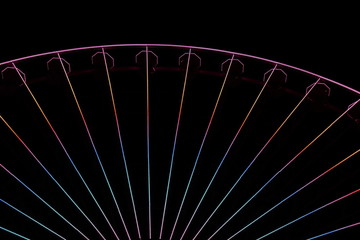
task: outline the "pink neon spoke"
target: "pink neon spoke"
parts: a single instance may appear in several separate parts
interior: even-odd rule
[[[77,97],[70,80],[63,63],[62,58],[61,58],[59,53],[58,52],[58,57],[60,62],[67,81],[68,83],[75,102],[80,114],[85,128],[90,141],[94,152],[98,160],[101,169],[112,197],[117,209],[118,213],[120,217],[126,232],[129,239],[131,239],[125,223],[121,212],[114,194],[110,183],[104,168],[101,160],[94,142],[89,128],[87,124],[86,119],[84,115]],[[115,230],[109,221],[109,226],[110,226],[113,233],[118,240],[120,240]]]
[[[138,218],[137,214],[133,195],[130,178],[127,165],[126,157],[121,134],[120,130],[120,126],[118,116],[117,110],[115,102],[114,95],[112,87],[112,83],[111,83],[109,71],[105,53],[104,48],[102,48],[103,59],[104,61],[107,78],[108,82],[111,99],[112,103],[115,120],[116,124],[118,137],[122,155],[128,184],[131,199],[133,211],[135,218],[136,226],[139,239],[141,239],[140,226],[139,228]]]
[[[215,186],[213,186],[215,183],[212,183],[220,177],[220,174],[217,173],[225,169],[220,169],[225,167],[224,161],[227,160],[228,157],[232,156],[231,151],[235,150],[236,142],[238,138],[239,140],[244,140],[247,145],[251,144],[251,142],[246,142],[247,139],[240,139],[242,130],[246,124],[250,124],[250,117],[270,79],[277,67],[278,66],[287,70],[290,70],[289,76],[294,73],[294,76],[297,77],[295,80],[301,80],[299,83],[291,83],[284,96],[289,97],[295,97],[290,99],[297,101],[298,93],[296,88],[307,82],[309,80],[308,77],[313,78],[315,80],[317,76],[317,82],[307,87],[305,95],[275,131],[272,130],[269,136],[265,136],[266,138],[265,141],[260,140],[260,145],[248,163],[246,163],[245,170],[241,170],[243,172],[239,173],[240,175],[235,175],[235,183],[232,185],[229,191],[224,193],[226,193],[225,196],[220,196],[222,199],[215,209],[205,209],[206,216],[202,216],[200,221],[206,220],[197,232],[197,229],[194,229],[196,234],[193,238],[189,238],[195,240],[208,223],[219,212],[221,206],[224,207],[223,204],[231,194],[233,193],[241,179],[242,181],[243,177],[248,171],[253,164],[255,168],[254,162],[258,159],[260,160],[259,156],[262,154],[264,155],[271,154],[271,153],[265,150],[266,148],[271,148],[270,144],[284,125],[290,118],[304,100],[305,100],[310,93],[321,80],[324,87],[329,89],[329,94],[330,94],[330,87],[332,93],[337,93],[330,98],[330,104],[326,106],[330,107],[323,110],[325,111],[326,115],[324,116],[326,119],[322,119],[326,121],[331,120],[325,124],[328,125],[325,129],[324,126],[316,129],[311,129],[316,131],[314,136],[311,136],[310,139],[302,139],[306,141],[288,159],[283,159],[280,161],[285,160],[285,162],[278,169],[273,169],[275,171],[270,173],[270,179],[267,178],[263,183],[260,183],[260,188],[259,187],[251,194],[249,199],[239,209],[235,206],[235,212],[230,213],[231,216],[222,220],[227,220],[224,223],[219,222],[222,225],[214,226],[215,228],[209,231],[216,231],[212,234],[212,232],[208,232],[210,235],[207,235],[206,239],[211,240],[221,229],[223,231],[225,230],[224,226],[232,220],[235,220],[235,216],[238,215],[255,197],[260,197],[256,195],[261,195],[259,193],[271,183],[275,184],[275,181],[272,181],[279,176],[281,178],[281,173],[288,168],[297,158],[300,162],[300,156],[311,147],[313,147],[310,150],[319,144],[313,144],[323,136],[327,141],[332,137],[328,135],[333,133],[332,128],[333,125],[340,121],[341,118],[344,118],[341,120],[341,125],[344,122],[346,124],[357,118],[356,112],[354,110],[350,111],[354,106],[359,105],[360,99],[350,105],[345,112],[340,112],[338,110],[343,108],[343,105],[348,99],[353,99],[355,97],[359,98],[360,95],[360,91],[351,88],[331,79],[329,79],[313,73],[290,65],[285,64],[260,57],[230,51],[223,51],[224,50],[212,49],[212,48],[185,46],[185,45],[171,45],[171,44],[115,44],[115,45],[91,46],[91,47],[74,48],[74,49],[60,50],[61,51],[48,52],[0,63],[0,66],[7,67],[1,73],[5,81],[12,81],[13,76],[11,76],[12,73],[4,71],[8,68],[16,70],[14,72],[17,73],[23,84],[20,85],[32,99],[33,103],[29,103],[36,105],[43,118],[43,117],[62,150],[63,151],[80,179],[81,179],[82,183],[86,188],[92,199],[96,204],[98,209],[95,209],[96,212],[98,210],[101,212],[102,216],[105,218],[107,225],[105,224],[103,227],[111,229],[112,233],[110,231],[109,234],[115,234],[112,236],[114,239],[120,240],[121,235],[119,235],[116,232],[118,227],[120,230],[123,227],[125,228],[124,235],[125,238],[125,232],[127,235],[128,240],[131,240],[132,231],[135,234],[135,226],[137,231],[137,238],[141,240],[143,235],[149,235],[144,238],[152,239],[154,236],[155,238],[159,237],[159,239],[175,240],[175,236],[182,236],[176,240],[183,240],[188,238],[188,236],[185,236],[187,234],[190,235],[190,231],[192,227],[198,228],[198,226],[193,226],[191,224],[195,224],[195,221],[199,216],[196,216],[196,214],[200,214],[200,211],[197,210],[202,210],[200,208],[206,207],[204,204],[208,202],[202,201],[211,193],[208,191]],[[43,110],[40,95],[35,97],[37,93],[35,90],[39,90],[42,91],[42,89],[37,89],[34,84],[34,89],[32,88],[32,81],[27,81],[25,74],[15,65],[24,66],[24,69],[28,69],[31,68],[33,63],[29,64],[23,60],[32,60],[36,58],[40,58],[35,60],[44,61],[44,57],[50,56],[52,57],[57,55],[58,57],[54,59],[59,59],[64,74],[70,87],[69,94],[71,89],[72,96],[79,112],[79,116],[83,122],[81,124],[84,124],[84,134],[87,134],[89,142],[91,144],[92,149],[94,151],[102,172],[106,181],[108,189],[116,206],[117,213],[115,209],[112,214],[115,216],[115,218],[120,216],[122,226],[120,221],[114,226],[110,217],[111,223],[100,205],[97,201],[94,195],[90,189],[85,180],[76,166],[70,154],[71,154],[70,148],[66,142],[62,142],[61,131],[58,132],[55,125],[52,125],[51,115],[50,120]],[[96,136],[91,135],[96,132],[90,132],[95,129],[92,129],[92,126],[87,124],[90,123],[86,121],[91,119],[86,119],[86,111],[83,112],[81,107],[86,107],[81,105],[81,98],[79,98],[80,102],[78,100],[77,96],[78,93],[74,90],[72,84],[76,83],[70,81],[72,75],[69,74],[65,68],[64,64],[67,62],[59,56],[66,53],[70,53],[74,51],[86,50],[87,52],[78,57],[87,57],[84,55],[89,54],[90,51],[98,51],[101,50],[103,55],[104,65],[102,65],[102,59],[100,63],[103,68],[105,64],[106,77],[107,77],[108,85],[109,88],[108,91],[109,96],[112,97],[108,99],[110,101],[111,98],[111,103],[112,103],[112,109],[110,109],[110,116],[114,114],[114,119],[109,121],[115,121],[116,124],[116,130],[115,130],[115,125],[113,131],[117,131],[112,133],[115,133],[115,142],[118,141],[117,145],[115,144],[118,148],[114,148],[122,152],[118,152],[119,156],[122,157],[128,186],[125,186],[126,189],[128,187],[129,193],[123,192],[123,196],[121,198],[126,198],[124,203],[128,203],[128,209],[122,209],[123,206],[119,205],[121,203],[117,201],[109,180],[111,180],[110,178],[108,179],[105,169],[107,166],[102,164],[101,158],[100,159],[101,151],[98,152],[97,147],[101,146],[96,146]],[[175,189],[169,189],[173,187],[174,175],[173,167],[177,164],[174,161],[177,155],[174,154],[177,153],[178,150],[176,145],[178,144],[178,135],[181,134],[180,124],[182,124],[183,112],[185,93],[188,75],[189,73],[190,61],[192,61],[191,51],[203,51],[206,52],[204,56],[208,56],[207,54],[218,54],[218,60],[226,56],[233,55],[223,81],[219,95],[217,97],[216,103],[214,102],[209,104],[215,104],[215,105],[205,106],[213,109],[206,108],[206,111],[209,110],[209,113],[212,111],[211,117],[209,114],[207,120],[204,121],[209,122],[206,129],[204,128],[205,131],[201,133],[201,131],[200,132],[201,135],[199,137],[202,139],[200,146],[195,146],[197,153],[195,160],[193,163],[190,162],[191,165],[194,165],[191,167],[190,177],[186,177],[188,181],[184,183],[187,184],[183,194],[180,192],[180,196],[177,197],[177,201],[182,200],[178,206],[175,206],[175,209],[170,209],[171,202],[170,202],[170,197],[173,190]],[[220,104],[220,96],[225,94],[222,93],[232,64],[235,65],[236,56],[242,59],[249,60],[249,63],[253,64],[254,59],[257,65],[255,65],[253,70],[258,70],[256,67],[262,68],[266,65],[276,66],[272,70],[265,73],[265,77],[269,78],[265,81],[265,78],[262,84],[262,88],[259,94],[257,96],[254,102],[252,103],[251,108],[249,104],[250,110],[246,113],[248,109],[244,113],[242,109],[241,112],[246,117],[238,122],[234,122],[236,118],[233,121],[229,122],[231,125],[229,127],[224,126],[226,130],[231,130],[232,127],[236,127],[233,129],[234,132],[230,133],[230,139],[227,140],[232,140],[228,142],[222,143],[218,147],[225,150],[224,152],[217,152],[222,158],[219,158],[220,161],[218,163],[213,161],[210,162],[210,167],[208,169],[215,169],[214,172],[207,172],[214,175],[210,175],[210,181],[206,180],[209,175],[201,180],[205,180],[205,190],[198,189],[204,192],[200,192],[200,199],[191,198],[191,188],[195,187],[195,171],[199,171],[200,164],[198,164],[199,158],[205,156],[205,149],[208,150],[204,144],[209,144],[206,141],[212,140],[207,138],[210,138],[212,129],[209,128],[214,128],[216,122],[215,114],[219,114],[215,112],[222,109],[216,110],[218,108],[218,104]],[[135,48],[136,49],[140,48],[144,50],[140,52],[145,53],[142,55],[145,65],[142,73],[143,77],[146,80],[146,85],[144,85],[144,91],[146,90],[146,96],[144,92],[142,92],[145,95],[143,96],[146,100],[144,98],[141,104],[145,108],[145,101],[146,101],[146,115],[144,110],[144,114],[147,116],[143,116],[144,124],[139,124],[144,127],[144,138],[140,138],[145,141],[142,143],[144,148],[140,147],[139,154],[145,153],[143,160],[147,162],[143,164],[148,164],[143,166],[147,168],[142,170],[147,171],[146,177],[144,176],[143,182],[139,184],[144,187],[146,184],[147,190],[141,189],[144,190],[143,194],[145,194],[139,203],[147,204],[138,209],[140,212],[137,212],[135,204],[134,196],[137,196],[137,194],[133,195],[133,188],[132,188],[130,179],[135,180],[130,177],[134,177],[136,175],[132,176],[132,171],[129,170],[134,170],[130,168],[128,169],[127,164],[131,162],[127,162],[126,157],[126,146],[125,141],[122,140],[127,140],[121,136],[122,133],[120,130],[124,130],[119,127],[122,127],[120,121],[121,121],[121,113],[117,111],[116,105],[117,88],[113,88],[112,83],[115,84],[115,78],[113,83],[109,77],[115,74],[113,77],[125,70],[126,77],[129,70],[133,71],[137,69],[137,67],[129,66],[126,59],[122,59],[122,54],[125,54],[125,57],[128,57],[128,54],[131,54]],[[152,102],[152,95],[151,94],[156,93],[151,87],[153,82],[152,75],[151,75],[150,69],[152,66],[150,61],[152,56],[149,56],[150,53],[153,53],[148,49],[151,48],[161,49],[161,48],[173,48],[170,53],[165,54],[166,60],[170,59],[170,54],[181,51],[188,51],[188,59],[187,60],[185,79],[183,79],[184,82],[179,82],[184,85],[182,86],[181,100],[180,99],[171,99],[171,104],[176,104],[172,107],[179,107],[179,109],[172,109],[171,114],[174,113],[173,110],[178,111],[178,112],[175,112],[175,116],[177,114],[177,119],[175,118],[173,120],[177,120],[176,128],[174,128],[175,122],[169,122],[169,125],[166,125],[166,128],[163,129],[168,129],[171,131],[171,129],[175,131],[169,135],[159,135],[159,139],[154,131],[154,133],[152,131],[153,130],[152,124],[152,120],[157,120],[155,119],[157,115],[151,115],[153,112],[150,113],[150,110],[156,110],[152,109],[154,103]],[[94,236],[99,238],[99,236],[104,240],[106,239],[93,223],[75,202],[67,193],[60,184],[47,169],[36,155],[37,151],[34,146],[34,149],[31,149],[31,144],[27,145],[23,139],[19,136],[22,135],[19,130],[20,135],[18,135],[12,127],[7,123],[6,120],[0,115],[0,119],[9,129],[17,139],[23,145],[19,147],[22,149],[23,146],[27,150],[23,153],[31,155],[30,158],[32,157],[69,199],[72,202],[97,232],[98,236]],[[360,152],[359,146],[355,146],[357,150],[353,153],[313,179],[314,176],[310,177],[313,178],[310,182],[309,179],[303,179],[309,182],[299,188],[297,187],[297,190],[274,205],[274,206],[268,210],[230,237],[228,240],[233,238],[240,237],[240,236],[236,236],[244,230],[251,226],[274,209],[313,183],[332,171],[351,157]],[[154,185],[154,181],[157,176],[154,173],[157,171],[153,172],[155,166],[158,167],[158,163],[167,164],[160,161],[164,160],[162,159],[165,156],[166,152],[158,154],[158,152],[155,153],[153,150],[159,150],[157,148],[153,149],[153,140],[157,140],[161,139],[162,141],[173,140],[171,143],[166,142],[164,146],[172,145],[172,152],[168,169],[169,172],[166,172],[166,169],[162,170],[160,168],[161,174],[167,179],[167,183],[158,184]],[[262,236],[258,240],[265,238],[267,236],[319,210],[337,202],[360,191],[360,188],[323,206],[318,208],[276,229],[274,231]],[[223,64],[221,65],[221,73],[213,69],[214,66],[217,63],[215,62],[215,56],[209,57],[209,66],[206,61],[204,71],[202,71],[199,74],[208,74],[212,76],[224,76],[223,73],[224,73]],[[36,193],[31,190],[28,186],[8,170],[1,164],[0,167],[13,178],[9,180],[14,180],[14,178],[31,192],[39,199],[46,204]],[[173,72],[178,75],[180,72],[174,67],[166,64],[158,69],[162,71],[171,72],[171,74],[166,73],[166,75],[163,75],[162,77],[172,76]],[[339,228],[313,237],[306,240],[315,239],[329,234],[341,230],[359,225],[359,223],[356,223]],[[117,57],[121,57],[119,64],[121,62],[119,66],[117,64],[114,65],[114,59],[105,52],[105,50],[114,48],[115,59],[117,61]],[[240,80],[245,80],[247,85],[249,83],[249,85],[253,86],[253,80],[256,81],[256,79],[253,79],[253,72],[243,77]],[[90,239],[79,230],[72,226],[68,221],[53,209],[49,204],[48,207],[58,214],[60,217],[80,233],[85,239]],[[331,100],[336,100],[336,97],[341,97],[341,94],[349,94],[342,101],[334,103]],[[100,52],[96,52],[96,54],[91,57],[91,61],[94,65],[99,63],[99,55],[96,58],[93,57]],[[114,69],[114,73],[109,68],[110,65],[108,57],[112,59],[113,68],[114,66],[117,65]],[[168,223],[170,219],[170,212],[174,212],[173,217],[175,217],[173,223],[174,225],[171,225],[171,222]],[[132,224],[129,225],[130,233],[125,223],[128,216]],[[228,138],[229,135],[226,135],[226,131],[223,138],[216,138],[214,134],[214,140],[220,139],[220,141]],[[37,78],[37,74],[41,72],[41,69],[35,69],[33,71],[40,71],[33,75],[36,79],[42,80],[42,78]],[[191,200],[191,206],[197,206],[193,209],[192,207],[189,207],[189,210],[185,202]],[[225,108],[225,117],[228,117],[226,114],[231,114],[231,109]],[[327,118],[334,115],[326,114],[333,113],[337,114],[335,120]],[[166,190],[158,193],[155,189],[159,187],[160,190],[165,190],[165,184],[166,184]],[[155,236],[157,233],[154,233],[154,228],[156,232],[157,227],[159,227],[159,236]],[[239,153],[237,149],[234,156],[235,157],[242,153],[242,150]],[[121,85],[118,86],[127,86],[128,82],[120,83]],[[130,210],[130,199],[127,199],[130,196],[125,194],[130,194],[132,210]],[[209,149],[209,152],[206,152],[207,154],[212,154],[214,149]],[[79,74],[83,74],[82,67],[83,65],[78,65],[81,66]],[[102,74],[104,69],[100,70],[102,73],[97,71],[98,69],[95,70],[97,75],[98,73]],[[353,125],[350,126],[350,123],[347,129],[353,130]],[[233,183],[231,179],[233,175],[229,176],[230,185]],[[124,218],[120,210],[120,208],[122,211],[126,210],[125,213]],[[251,138],[253,140],[259,145],[258,139]],[[341,92],[337,92],[339,89],[338,88],[344,88],[340,90],[344,90],[344,93]],[[346,145],[345,150],[354,145]],[[154,193],[160,194],[160,193],[165,195],[155,196]],[[211,88],[211,91],[220,91],[217,89]],[[284,97],[281,94],[277,100],[284,100],[279,98]],[[163,94],[164,89],[157,89]],[[5,112],[11,114],[11,111],[7,112],[7,108],[5,107]],[[342,143],[339,146],[344,147],[346,143]],[[179,232],[179,230],[183,230],[178,228],[183,228],[185,226],[183,232]],[[210,200],[210,205],[214,203],[217,204],[217,202],[211,202],[213,200]],[[216,95],[211,95],[214,99],[211,100],[215,100]],[[131,105],[126,104],[125,107],[131,107]],[[171,87],[177,86],[177,81],[175,85],[171,85]],[[238,93],[243,93],[242,91],[246,91],[246,88]],[[19,113],[21,117],[25,112]],[[301,125],[306,130],[308,127]],[[131,47],[134,49],[122,49]],[[306,79],[300,79],[300,77],[306,77]],[[160,214],[162,215],[161,221],[157,221],[160,220]],[[351,144],[358,144],[356,141]],[[156,160],[155,157],[162,157]],[[163,54],[163,50],[158,51]],[[39,97],[40,102],[38,102],[37,97]],[[125,119],[123,120],[127,123],[128,120]],[[189,219],[185,215],[191,216]],[[134,219],[131,219],[132,216],[136,217]],[[141,122],[142,117],[138,119]],[[145,131],[146,131],[146,140],[145,140]],[[291,137],[291,140],[297,140]],[[191,147],[191,152],[193,150],[193,146]],[[159,197],[161,201],[157,202]],[[164,236],[169,233],[170,236]],[[11,64],[13,67],[10,67],[8,65]],[[332,89],[332,87],[336,87],[336,89]],[[333,121],[330,125],[328,125],[331,121]],[[166,92],[167,95],[171,92]],[[328,83],[332,85],[327,86]],[[145,130],[145,123],[146,123],[146,130]],[[237,125],[241,123],[240,127]],[[136,100],[137,105],[139,102]],[[170,126],[174,125],[173,127],[170,128]],[[136,55],[136,61],[138,56]],[[36,80],[31,78],[30,80]],[[250,94],[252,90],[248,92]],[[127,92],[126,94],[132,94]],[[159,95],[161,98],[163,95]],[[280,107],[279,110],[283,110]],[[139,109],[136,110],[136,114]],[[275,124],[270,122],[269,124]],[[337,128],[333,130],[339,130]],[[278,139],[280,141],[284,139]],[[336,139],[341,141],[342,139]],[[145,150],[145,144],[146,144],[146,150]],[[250,149],[252,152],[254,149]],[[214,163],[217,164],[214,167]],[[233,163],[238,166],[237,163]],[[275,166],[272,163],[271,166]],[[185,167],[189,167],[186,164]],[[212,213],[207,217],[209,213]],[[93,74],[89,71],[88,73]],[[229,63],[228,58],[227,63]],[[185,76],[180,76],[180,78]],[[313,99],[314,101],[318,99]],[[159,110],[164,110],[161,108]],[[305,121],[309,120],[307,118]],[[348,135],[353,135],[353,133]],[[139,137],[134,135],[134,137]],[[181,181],[181,179],[176,179]],[[161,209],[159,207],[164,207]],[[32,75],[32,72],[29,72]],[[322,89],[319,89],[320,92]],[[162,104],[161,107],[164,107]],[[287,105],[284,105],[285,108]],[[142,130],[139,130],[142,133]],[[338,132],[335,132],[336,135]],[[343,138],[345,135],[342,135]],[[261,140],[264,136],[261,137]],[[142,181],[140,178],[139,181]],[[139,216],[138,213],[141,213]],[[103,76],[105,78],[105,74]],[[154,82],[156,79],[154,78]],[[124,91],[120,89],[120,91]],[[296,90],[294,92],[291,91]],[[261,112],[261,114],[265,112]],[[212,124],[214,120],[214,124]],[[273,125],[271,127],[275,127]],[[238,129],[234,129],[239,127]],[[344,134],[348,134],[348,132]],[[154,139],[152,137],[154,135]],[[12,136],[10,136],[12,140]],[[158,147],[162,147],[159,145]],[[271,149],[267,149],[271,151]],[[158,212],[162,210],[162,212]],[[3,230],[7,230],[3,228]],[[146,229],[148,232],[146,233]],[[7,231],[11,233],[11,231]],[[176,89],[180,90],[179,88]],[[21,235],[18,236],[22,237]],[[157,74],[154,75],[157,76]],[[142,83],[145,84],[145,82]],[[230,97],[233,97],[232,95]],[[253,101],[253,99],[250,100]],[[229,106],[232,107],[232,105]],[[283,112],[280,113],[283,114]],[[234,126],[232,124],[235,124]],[[189,137],[188,135],[186,137]],[[255,145],[253,147],[256,147]],[[195,202],[193,201],[195,199]],[[140,218],[143,218],[142,220]],[[133,225],[135,223],[136,225]]]
[[[318,211],[331,205],[348,197],[360,191],[360,189],[358,189],[345,195],[326,204],[320,207],[305,214],[293,220],[282,226],[267,234],[262,237],[261,237],[256,240],[259,240],[271,234],[296,222]],[[249,224],[241,230],[236,233],[229,238],[227,239],[229,240],[236,236],[239,233],[247,227],[251,225],[256,219],[254,221]]]
[[[105,214],[88,185],[80,172],[76,166],[70,155],[67,150],[62,141],[58,135],[55,129],[52,125],[42,108],[23,77],[20,73],[18,69],[15,65],[16,64],[12,63],[27,90],[31,96],[45,120],[62,148],[67,157],[71,163],[74,169],[78,175],[90,195],[105,219],[111,229],[114,231],[112,226]]]
[[[208,238],[208,240],[214,237],[214,235],[218,232],[232,219],[249,203],[269,184],[284,170],[293,162],[307,149],[316,141],[326,132],[339,120],[345,115],[346,115],[348,111],[360,101],[360,100],[357,100],[353,105],[346,110],[328,126],[317,136],[309,143],[299,152],[286,164],[276,173],[248,200],[230,217]]]
[[[180,238],[180,240],[182,240],[187,231],[187,230],[191,223],[200,206],[212,184],[222,164],[235,141],[243,126],[246,121],[246,120],[250,114],[251,110],[250,110],[242,125],[236,134],[224,156],[221,161],[213,176],[203,194],[191,217]],[[226,73],[225,79],[227,79],[232,63],[232,62],[234,58],[234,54],[232,57]],[[255,102],[259,99],[257,97],[257,99]],[[254,103],[253,107],[255,105]]]
[[[246,116],[242,122],[240,126],[232,140],[221,161],[206,189],[195,211],[187,225],[186,228],[183,233],[181,239],[182,239],[186,232],[195,214],[203,200],[207,192],[215,178],[223,163],[231,149],[241,131],[261,96],[271,77],[277,66],[278,65],[275,65],[265,83],[256,98]],[[210,219],[222,204],[240,180],[244,174],[251,165],[255,160],[253,160],[253,161],[236,182],[234,186],[230,189],[223,199],[215,209],[209,217],[201,227],[200,229],[193,238],[194,239],[196,238]]]
[[[264,213],[249,224],[246,226],[249,226],[256,221],[264,216],[283,203],[313,183],[328,173],[333,170],[340,165],[355,155],[360,152],[360,149],[358,149],[358,150],[348,156],[330,168],[321,174],[316,177],[300,188],[282,200]],[[281,229],[290,224],[286,224],[279,228],[274,230],[275,231],[270,232],[259,238],[257,239],[261,239]]]
[[[68,198],[73,204],[87,220],[97,232],[101,237],[101,238],[105,240],[105,238],[95,225],[88,217],[84,212],[73,199],[66,191],[61,185],[55,178],[42,163],[38,158],[28,146],[15,131],[1,115],[0,114],[0,118],[4,123],[10,130],[21,143],[27,150],[30,154],[42,168],[48,175],[57,185]]]
[[[152,227],[151,206],[151,186],[150,157],[150,110],[149,89],[149,62],[148,55],[149,51],[148,50],[148,46],[146,46],[146,51],[145,49],[146,57],[146,110],[146,132],[147,152],[147,177],[148,197],[148,219],[149,237],[151,240],[152,236]]]
[[[198,161],[208,134],[209,131],[213,121],[221,96],[226,83],[228,74],[227,74],[224,79],[219,93],[216,102],[211,116],[206,130],[195,161],[186,189],[184,194],[182,200],[180,207],[178,211],[176,219],[169,239],[171,240],[175,230],[180,214],[190,186],[192,179],[193,176],[197,166]],[[232,55],[231,61],[229,65],[228,70],[228,72],[230,68],[233,60],[234,59],[234,55]]]
[[[166,191],[165,197],[165,201],[163,211],[161,223],[160,236],[159,235],[160,240],[162,238],[163,228],[167,206],[168,196],[170,185],[172,173],[174,158],[177,140],[180,123],[182,112],[183,105],[186,87],[188,77],[188,73],[191,55],[191,49],[190,47],[188,54],[185,76],[182,93],[181,99],[178,116],[175,134],[174,140],[170,165],[169,173]]]
[[[360,224],[360,222],[358,222],[353,224],[352,224],[339,228],[336,229],[322,234],[306,239],[307,240],[311,240],[325,236],[336,232],[350,228],[357,226],[359,226]]]

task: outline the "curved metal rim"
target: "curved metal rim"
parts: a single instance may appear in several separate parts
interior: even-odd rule
[[[36,54],[7,61],[0,63],[0,66],[29,59],[53,54],[71,52],[84,50],[95,49],[107,48],[126,47],[168,47],[190,49],[195,49],[199,50],[215,52],[250,58],[265,62],[271,63],[272,64],[281,66],[302,72],[332,83],[344,88],[356,94],[360,95],[360,91],[357,90],[339,82],[301,68],[264,58],[248,54],[235,52],[231,51],[212,48],[193,46],[186,45],[164,44],[111,44],[107,45],[100,45],[83,47],[73,48]]]

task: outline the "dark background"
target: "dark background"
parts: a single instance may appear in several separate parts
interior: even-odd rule
[[[167,5],[151,6],[145,6],[140,2],[136,2],[132,7],[122,6],[117,2],[107,6],[104,2],[94,4],[89,2],[79,8],[70,3],[49,1],[50,6],[29,6],[24,6],[20,3],[16,6],[1,6],[0,52],[0,61],[3,61],[43,52],[94,45],[130,43],[161,43],[190,45],[222,49],[245,53],[267,58],[302,68],[346,84],[359,90],[360,84],[358,69],[359,36],[357,23],[360,22],[352,12],[357,6],[347,6],[343,8],[337,6],[320,5],[318,10],[311,6],[298,6],[295,2],[290,6],[266,6],[261,3],[255,2],[255,7],[251,9],[245,8],[240,2],[233,6],[217,1],[217,6],[207,6],[211,3],[198,7],[187,5],[183,2],[171,2]]]
[[[19,4],[10,7],[8,2],[2,6],[2,19],[0,54],[0,61],[9,60],[15,58],[43,52],[94,45],[130,43],[161,43],[190,45],[222,49],[245,53],[267,58],[302,68],[346,84],[360,90],[360,82],[357,69],[359,64],[357,56],[359,49],[358,21],[357,14],[353,13],[356,7],[350,5],[344,6],[340,5],[320,4],[315,6],[295,3],[290,5],[271,3],[251,2],[252,6],[244,6],[243,2],[236,4],[220,3],[215,0],[215,4],[211,3],[194,5],[184,2],[174,2],[162,5],[153,2],[149,3],[136,3],[125,5],[104,2],[84,5],[64,2],[51,3],[47,6],[26,6]]]

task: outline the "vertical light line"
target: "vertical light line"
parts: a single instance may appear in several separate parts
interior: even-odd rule
[[[191,183],[194,173],[196,169],[199,158],[210,128],[212,124],[218,105],[220,101],[221,96],[227,80],[229,70],[231,66],[231,64],[234,58],[234,55],[232,55],[231,62],[230,62],[226,76],[225,76],[219,93],[216,102],[210,119],[201,144],[190,176],[187,185],[185,192],[183,196],[181,204],[179,209],[177,215],[169,240],[171,240],[173,236],[179,217],[185,200]]]
[[[122,155],[123,161],[124,166],[128,184],[132,205],[134,215],[139,239],[141,239],[141,235],[138,220],[133,193],[129,174],[127,164],[122,138],[121,134],[120,127],[117,110],[115,102],[113,90],[111,81],[107,62],[105,53],[104,48],[102,48],[102,52],[104,60],[106,73],[109,87],[114,114],[117,130],[118,137]]]
[[[224,224],[219,227],[215,232],[215,233],[208,238],[208,240],[210,239],[233,218],[250,202],[274,179],[285,169],[294,161],[308,148],[317,140],[328,130],[340,119],[354,106],[360,101],[360,100],[357,100],[354,104],[345,111],[329,125],[318,135],[309,143],[299,152],[284,166],[276,173],[249,199],[229,218],[224,222]]]
[[[163,238],[162,237],[163,232],[163,228],[165,217],[168,199],[168,196],[170,187],[172,172],[174,159],[176,146],[177,142],[178,132],[180,124],[184,99],[186,87],[188,77],[188,73],[191,56],[191,47],[189,50],[186,68],[184,82],[183,86],[181,99],[178,116],[177,123],[174,140],[171,157],[170,166],[167,184],[165,199],[162,217],[161,224],[160,234],[159,239]]]
[[[324,172],[294,192],[275,205],[259,217],[252,222],[253,223],[254,223],[261,218],[286,201],[314,182],[340,165],[355,155],[360,152],[360,149],[359,149],[353,153]],[[281,227],[264,235],[257,239],[261,239],[272,234],[273,233],[281,229],[283,227]]]
[[[200,206],[206,195],[209,189],[217,174],[223,161],[224,161],[225,157],[224,157],[221,162],[220,164],[213,175],[213,176],[208,185],[201,198],[192,215],[180,238],[180,240],[182,240],[187,231],[187,230],[191,223]],[[229,72],[234,58],[234,56],[233,54],[229,64],[225,77],[226,80],[228,77]],[[230,144],[232,145],[232,144],[234,141]],[[228,150],[229,152],[229,149]]]
[[[215,178],[223,163],[231,149],[237,138],[242,129],[253,110],[255,106],[260,98],[270,79],[276,69],[277,65],[275,65],[266,81],[255,100],[243,121],[234,137],[221,161],[212,178],[199,203],[191,219],[186,228],[188,228],[189,225],[197,210],[211,185]],[[208,218],[201,227],[193,238],[193,240],[197,237],[208,222],[219,208],[229,195],[235,187],[251,165],[253,163],[250,163],[250,164],[247,168],[241,175],[235,183],[221,201]],[[185,233],[184,231],[183,235],[183,237]]]
[[[2,202],[9,207],[16,211],[24,216],[37,224],[47,230],[55,235],[60,238],[64,240],[66,240],[65,238],[51,229],[35,219],[28,215],[23,212],[10,204],[2,199],[0,199],[0,202]]]
[[[152,237],[152,227],[151,206],[151,186],[150,157],[150,110],[149,89],[149,67],[148,50],[148,46],[146,46],[146,51],[145,49],[146,57],[146,104],[147,108],[146,115],[146,125],[147,145],[147,176],[148,196],[148,215],[149,239],[153,238]]]
[[[88,185],[78,169],[75,164],[67,150],[57,133],[56,131],[47,117],[45,113],[36,98],[27,84],[25,80],[20,73],[18,69],[15,65],[16,64],[12,63],[13,67],[15,68],[23,83],[42,115],[53,133],[60,145],[79,177],[90,195],[105,219],[111,229],[113,227],[112,226],[109,221],[105,214]]]
[[[119,214],[127,234],[130,240],[130,237],[119,207],[111,186],[101,160],[95,145],[89,129],[84,115],[72,85],[69,78],[62,60],[59,53],[57,53],[59,61],[60,61],[62,68],[74,99],[80,114],[87,133],[92,146],[94,152],[96,156],[106,182],[110,192],[112,196],[112,198],[116,206],[118,213]],[[113,227],[111,225],[111,229],[116,238],[119,239],[119,238]]]
[[[0,229],[9,233],[23,239],[28,240],[32,240],[19,234],[6,228],[0,226]]]
[[[348,228],[354,227],[360,225],[360,222],[358,222],[353,224],[352,224],[339,228],[336,229],[322,234],[306,239],[307,240],[311,240],[325,236],[339,231],[344,230]]]
[[[42,202],[56,214],[68,224],[80,234],[86,239],[89,240],[91,240],[77,228],[68,220],[56,210],[48,203],[42,198],[37,194],[29,187],[22,181],[11,172],[5,167],[1,164],[0,165],[1,169],[2,168],[10,175],[15,179],[23,186],[28,190]]]
[[[88,217],[84,212],[78,205],[71,197],[61,185],[36,156],[27,145],[15,131],[4,118],[0,115],[0,118],[9,129],[21,143],[27,150],[30,154],[36,161],[47,174],[56,184],[62,191],[73,204],[87,220],[97,232],[101,237],[101,238],[105,240],[105,238],[95,225]]]

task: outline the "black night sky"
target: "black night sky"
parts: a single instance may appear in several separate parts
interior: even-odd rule
[[[357,69],[357,57],[359,36],[356,30],[356,18],[351,12],[351,6],[342,7],[329,5],[324,8],[314,9],[314,6],[256,6],[252,8],[237,6],[207,6],[207,8],[178,6],[131,6],[103,8],[95,5],[82,8],[73,6],[69,8],[65,3],[58,6],[44,6],[33,12],[29,11],[20,14],[15,7],[3,8],[13,12],[12,20],[1,15],[3,25],[1,31],[0,61],[48,51],[95,45],[127,43],[157,43],[180,44],[216,48],[249,54],[274,60],[296,66],[344,83],[359,90],[360,84]]]

